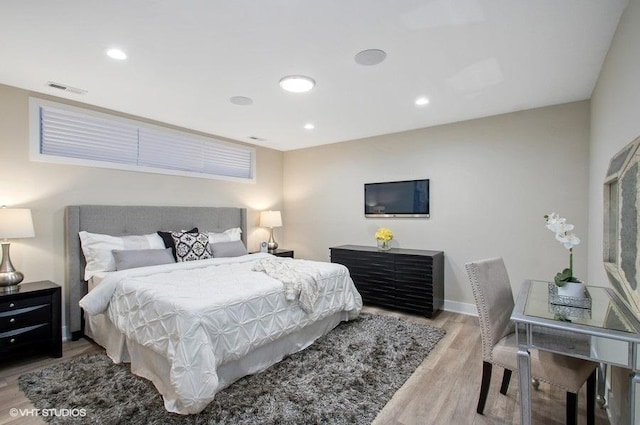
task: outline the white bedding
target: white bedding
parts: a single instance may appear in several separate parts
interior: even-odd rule
[[[88,292],[90,292],[101,283],[104,278],[108,276],[111,272],[97,272],[87,281],[88,283]]]
[[[345,267],[336,264],[286,259],[282,261],[299,262],[305,270],[314,269],[320,295],[310,312],[305,312],[297,300],[286,300],[283,283],[252,269],[259,260],[273,257],[267,254],[253,254],[240,257],[214,259],[133,269],[111,273],[92,291],[80,301],[80,305],[91,315],[105,314],[125,338],[166,359],[168,363],[168,375],[163,382],[170,382],[171,388],[162,392],[168,410],[184,414],[200,412],[214,397],[215,393],[228,383],[222,382],[217,372],[220,366],[241,360],[271,343],[284,339],[317,322],[344,311],[347,319],[356,318],[362,306],[362,301]]]

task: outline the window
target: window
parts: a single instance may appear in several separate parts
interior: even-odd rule
[[[61,163],[206,178],[218,178],[255,183],[255,149],[241,144],[234,144],[150,124],[84,109],[34,98],[30,98],[31,160]]]

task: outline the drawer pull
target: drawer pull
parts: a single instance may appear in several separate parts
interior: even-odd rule
[[[11,338],[10,343],[15,343],[16,339],[15,341],[15,338]]]
[[[9,321],[10,323],[14,323],[15,322],[15,318],[11,318]]]
[[[15,307],[15,305],[13,302],[9,304],[10,309],[11,308]]]

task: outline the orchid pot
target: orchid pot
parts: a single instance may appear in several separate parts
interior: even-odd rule
[[[571,282],[565,282],[563,286],[558,286],[557,295],[578,298],[585,298],[585,286],[583,282],[579,281],[573,281]]]

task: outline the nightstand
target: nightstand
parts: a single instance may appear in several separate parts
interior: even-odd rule
[[[265,252],[274,255],[278,257],[287,257],[294,258],[294,251],[292,250],[281,249],[277,249],[275,250]],[[251,254],[261,253],[263,251],[253,251],[249,253]]]
[[[0,293],[0,360],[32,353],[42,353],[55,357],[62,357],[61,301],[61,287],[50,281],[41,281],[20,284],[15,292],[5,293]]]
[[[272,251],[268,251],[268,253],[274,255],[278,257],[287,257],[294,258],[294,251],[292,250],[281,249],[277,249]]]

